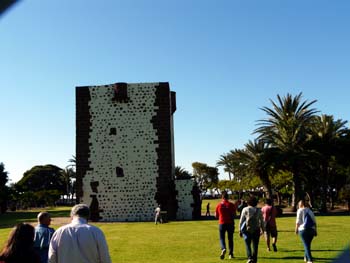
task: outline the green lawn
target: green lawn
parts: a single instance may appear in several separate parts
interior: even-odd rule
[[[48,207],[50,208],[26,210],[15,212],[9,212],[2,215],[0,215],[0,229],[6,227],[10,227],[16,224],[16,223],[25,222],[36,222],[37,220],[37,216],[40,211],[48,211],[51,215],[53,217],[65,217],[69,216],[71,207],[51,207],[53,208]]]
[[[218,227],[216,220],[204,220],[202,221],[176,221],[160,225],[155,225],[151,222],[141,223],[99,223],[95,224],[103,230],[106,236],[113,262],[147,262],[151,263],[160,262],[189,262],[193,263],[222,262],[228,262],[228,259],[221,261],[219,255]],[[317,216],[319,234],[312,243],[313,256],[316,262],[331,262],[349,244],[350,236],[350,216]],[[279,231],[278,252],[267,252],[265,248],[265,241],[261,239],[259,251],[259,263],[283,262],[292,263],[303,262],[303,248],[299,237],[294,234],[295,216],[278,218],[277,220]],[[25,220],[30,221],[35,221],[36,211],[22,213],[18,212],[13,216],[5,215],[0,216],[0,245],[5,241],[10,230],[8,226],[9,218],[13,219],[13,223]],[[231,262],[246,262],[244,243],[236,232],[234,237],[235,249],[235,259]],[[67,214],[69,210],[64,209],[49,211],[55,215]]]

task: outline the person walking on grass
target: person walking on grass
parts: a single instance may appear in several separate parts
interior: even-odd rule
[[[277,247],[276,245],[278,232],[277,229],[276,221],[276,217],[278,214],[277,208],[273,206],[273,202],[272,199],[266,199],[265,205],[261,210],[264,219],[265,229],[265,233],[264,231],[267,247],[267,251],[271,251],[270,244],[270,236],[272,239],[272,243],[273,251],[277,253]]]
[[[206,216],[210,216],[210,203],[208,202],[206,206]]]
[[[258,202],[254,196],[251,196],[247,202],[248,206],[243,209],[241,213],[240,222],[240,237],[243,237],[245,242],[246,247],[246,251],[248,259],[247,263],[256,263],[258,255],[258,248],[260,236],[264,233],[265,229],[264,228],[264,222],[261,211],[260,209],[256,207]]]
[[[298,204],[297,216],[296,220],[295,233],[300,235],[304,248],[304,261],[308,263],[312,263],[311,247],[311,243],[314,237],[317,236],[317,231],[316,220],[314,214],[305,200],[300,200]]]
[[[224,259],[226,253],[226,249],[225,234],[227,232],[228,241],[229,249],[229,257],[230,259],[234,258],[234,243],[233,239],[234,229],[234,217],[236,214],[236,208],[234,204],[228,201],[229,197],[227,191],[222,191],[222,199],[220,203],[216,207],[215,216],[219,221],[219,232],[220,244],[221,250],[220,259]]]
[[[163,222],[161,212],[161,205],[159,204],[157,208],[155,210],[155,225],[156,223],[156,226],[159,221],[162,225]]]
[[[90,216],[90,210],[88,206],[84,204],[77,204],[71,210],[71,218],[72,220],[70,224],[58,228],[53,235],[50,243],[49,252],[49,263],[67,263],[72,262],[76,263],[80,262],[89,263],[111,263],[110,255],[105,237],[102,231],[98,227],[88,224],[88,220]]]
[[[55,230],[54,229],[49,227],[49,226],[51,222],[51,217],[49,213],[47,212],[40,212],[37,217],[38,221],[38,225],[35,227],[34,248],[40,257],[41,261],[41,263],[47,263],[48,261],[48,254],[50,241],[53,234]]]

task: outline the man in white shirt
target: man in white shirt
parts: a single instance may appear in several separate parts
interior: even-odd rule
[[[161,205],[157,205],[159,206],[155,209],[155,224],[159,223],[157,222],[159,221],[160,223],[164,222],[162,221],[161,212]]]
[[[63,226],[56,230],[51,239],[49,250],[49,263],[100,263],[111,263],[110,257],[106,240],[104,234],[98,227],[90,225],[87,222],[90,215],[90,210],[88,206],[84,204],[78,204],[71,209],[71,218],[72,220],[70,224]]]

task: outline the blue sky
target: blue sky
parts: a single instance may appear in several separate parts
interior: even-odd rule
[[[323,0],[265,0],[221,0],[217,1],[197,0],[105,0],[101,1],[83,0],[53,0],[47,1],[23,0],[0,18],[0,85],[1,97],[0,162],[4,163],[12,182],[18,181],[25,171],[36,165],[54,164],[64,168],[75,151],[75,86],[100,85],[118,82],[169,82],[172,90],[177,93],[177,110],[175,114],[175,163],[192,172],[191,163],[197,161],[214,166],[221,155],[235,148],[243,148],[244,144],[255,137],[252,133],[256,126],[256,121],[266,117],[260,107],[271,106],[269,99],[275,100],[277,95],[296,94],[303,92],[303,100],[316,100],[315,108],[338,119],[349,120],[350,60],[350,2],[346,0],[329,1]]]

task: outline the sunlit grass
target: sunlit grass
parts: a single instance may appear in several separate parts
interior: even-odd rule
[[[192,263],[225,262],[229,259],[222,261],[219,258],[220,250],[218,236],[218,226],[216,220],[203,220],[201,221],[176,221],[160,225],[156,225],[151,222],[135,223],[96,223],[104,232],[106,236],[113,262],[147,262],[151,263],[160,262],[174,262],[178,263],[187,262]],[[312,244],[313,255],[316,262],[331,262],[347,246],[349,246],[350,228],[350,216],[317,216],[318,228],[319,235],[315,239]],[[259,263],[282,262],[292,263],[303,262],[303,248],[299,237],[294,234],[295,216],[277,218],[278,230],[279,228],[278,252],[267,252],[265,243],[262,237],[260,241],[259,252]],[[235,250],[235,259],[231,262],[246,262],[246,257],[244,243],[236,231],[234,236]],[[7,237],[11,227],[0,228],[0,244],[3,244]],[[26,216],[20,216],[21,220],[25,218],[34,222],[37,211],[33,211],[33,215],[25,211]],[[69,211],[62,209],[63,213],[69,214]],[[0,226],[3,219],[3,214],[0,218]],[[19,222],[16,218],[12,223]],[[55,210],[50,210],[50,213],[55,213]],[[238,219],[236,219],[236,228],[238,224]],[[34,215],[31,219],[27,216]],[[55,228],[59,227],[54,225]]]

